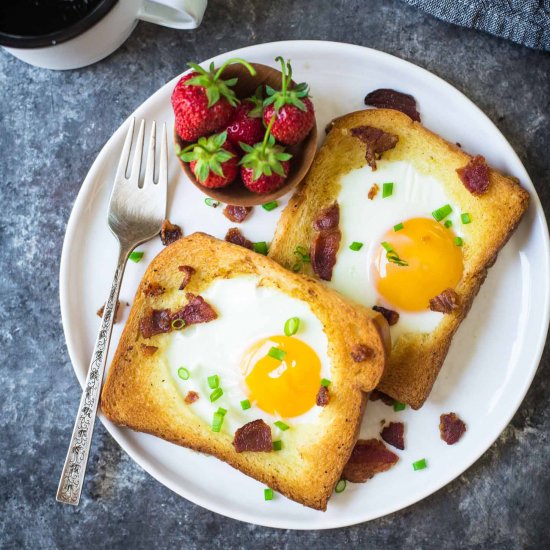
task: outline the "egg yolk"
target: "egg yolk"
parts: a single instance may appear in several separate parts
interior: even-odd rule
[[[285,418],[298,416],[306,412],[315,405],[317,395],[320,385],[321,362],[313,349],[298,338],[280,335],[262,339],[251,346],[245,355],[243,365],[245,380],[250,393],[249,398],[261,409],[270,414],[277,414]],[[281,350],[280,359],[267,355],[272,347]]]
[[[388,259],[388,251],[381,245],[373,261],[372,270],[374,282],[379,294],[390,304],[396,308],[408,311],[421,311],[429,308],[429,301],[444,290],[455,287],[462,278],[463,268],[462,249],[454,243],[455,233],[434,220],[427,218],[414,218],[403,222],[403,228],[398,231],[390,229],[381,240],[389,244],[400,260],[404,261],[408,265],[401,265]]]

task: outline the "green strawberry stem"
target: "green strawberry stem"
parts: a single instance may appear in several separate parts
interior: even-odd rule
[[[256,76],[256,71],[252,65],[245,60],[241,58],[231,58],[221,65],[214,76],[213,80],[215,83],[221,75],[224,69],[229,65],[235,63],[241,64],[247,68],[251,76]]]
[[[262,144],[262,153],[265,154],[272,128],[276,118],[276,117],[275,113],[272,117],[266,130]]]
[[[286,97],[286,93],[288,86],[289,82],[291,82],[292,70],[290,63],[290,60],[285,66],[285,61],[282,56],[278,56],[275,60],[280,62],[281,66],[282,79],[281,82],[281,94]],[[286,69],[288,68],[288,76],[287,74]]]

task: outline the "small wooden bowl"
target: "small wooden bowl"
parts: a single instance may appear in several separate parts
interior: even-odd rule
[[[296,145],[286,147],[286,151],[291,154],[289,174],[283,186],[272,193],[260,194],[255,193],[246,188],[239,177],[231,184],[223,188],[211,189],[204,186],[196,179],[188,164],[178,158],[182,168],[191,182],[206,195],[223,203],[242,206],[252,206],[264,204],[282,196],[298,185],[305,176],[311,165],[316,152],[317,136],[317,129],[315,124],[310,132],[303,141]],[[259,86],[266,84],[275,89],[279,89],[281,82],[281,72],[271,67],[262,64],[252,63],[256,71],[256,76],[251,76],[247,69],[241,64],[231,64],[223,71],[223,79],[238,77],[238,82],[233,88],[238,98],[242,99],[252,96]],[[174,142],[182,149],[191,144],[181,139],[174,127]]]

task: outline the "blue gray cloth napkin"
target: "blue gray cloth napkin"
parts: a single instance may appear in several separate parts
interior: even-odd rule
[[[550,0],[402,0],[407,3],[423,10],[440,19],[459,25],[485,31],[535,49],[550,50]]]

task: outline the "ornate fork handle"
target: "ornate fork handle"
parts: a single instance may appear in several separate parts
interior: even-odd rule
[[[129,254],[132,248],[125,245],[120,245],[118,262],[108,300],[105,305],[100,329],[96,341],[77,415],[56,496],[57,501],[78,506],[83,485],[100,395],[102,383],[114,321],[116,306],[118,300],[123,274]]]

